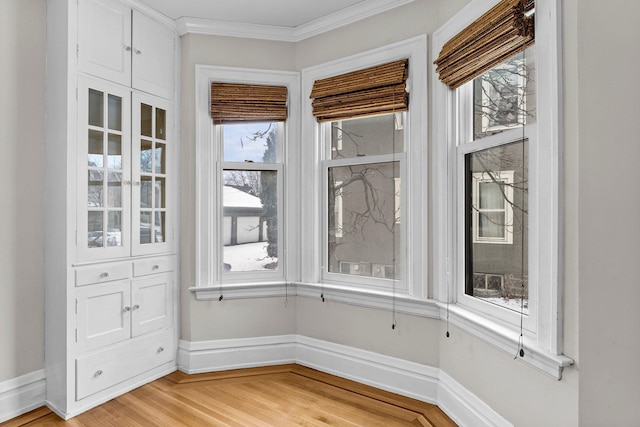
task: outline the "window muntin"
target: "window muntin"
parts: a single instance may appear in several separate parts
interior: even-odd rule
[[[390,113],[347,120],[335,121],[324,125],[327,133],[328,160],[323,163],[326,168],[326,220],[325,260],[328,279],[340,281],[350,277],[370,278],[368,284],[385,287],[389,286],[389,280],[401,280],[402,245],[403,237],[400,218],[401,188],[401,173],[404,157],[404,113]]]
[[[278,122],[246,123],[217,125],[222,149],[221,181],[222,187],[220,192],[222,263],[221,271],[225,277],[231,277],[237,273],[280,271],[281,233],[278,226],[281,209],[282,165],[279,160],[283,142],[284,124]]]

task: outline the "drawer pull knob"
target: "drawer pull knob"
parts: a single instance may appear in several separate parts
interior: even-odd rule
[[[125,313],[130,311],[131,309],[131,308],[127,306],[128,307],[124,307],[123,312],[125,312]]]
[[[108,272],[104,272],[100,274],[100,278],[103,279],[108,277],[109,275],[109,273]]]
[[[159,265],[155,264],[157,265],[153,265],[152,267],[152,270],[157,270],[159,269]]]
[[[157,351],[157,353],[160,353],[164,351],[164,348],[163,347],[159,347]]]
[[[132,309],[132,310],[136,310],[140,308],[141,307],[137,304],[133,306]]]
[[[125,46],[125,50],[128,52],[132,51],[131,50],[131,46]]]
[[[98,377],[102,375],[103,373],[103,371],[101,370],[99,370],[95,372],[94,377]]]

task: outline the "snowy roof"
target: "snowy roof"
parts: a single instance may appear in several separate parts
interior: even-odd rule
[[[225,207],[257,208],[262,209],[262,204],[260,198],[254,196],[230,186],[223,186],[223,203]]]

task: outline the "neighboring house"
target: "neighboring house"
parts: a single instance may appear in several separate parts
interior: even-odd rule
[[[261,242],[266,240],[266,220],[262,217],[263,213],[263,207],[260,198],[250,194],[232,186],[223,186],[223,192],[224,214],[223,226],[224,246],[230,246],[248,243]]]

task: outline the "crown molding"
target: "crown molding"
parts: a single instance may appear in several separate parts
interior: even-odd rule
[[[338,28],[398,7],[412,2],[415,0],[369,0],[357,4],[310,22],[295,27],[275,26],[205,19],[201,18],[183,17],[175,21],[179,35],[192,34],[199,34],[260,39],[267,40],[290,42],[297,42]]]

